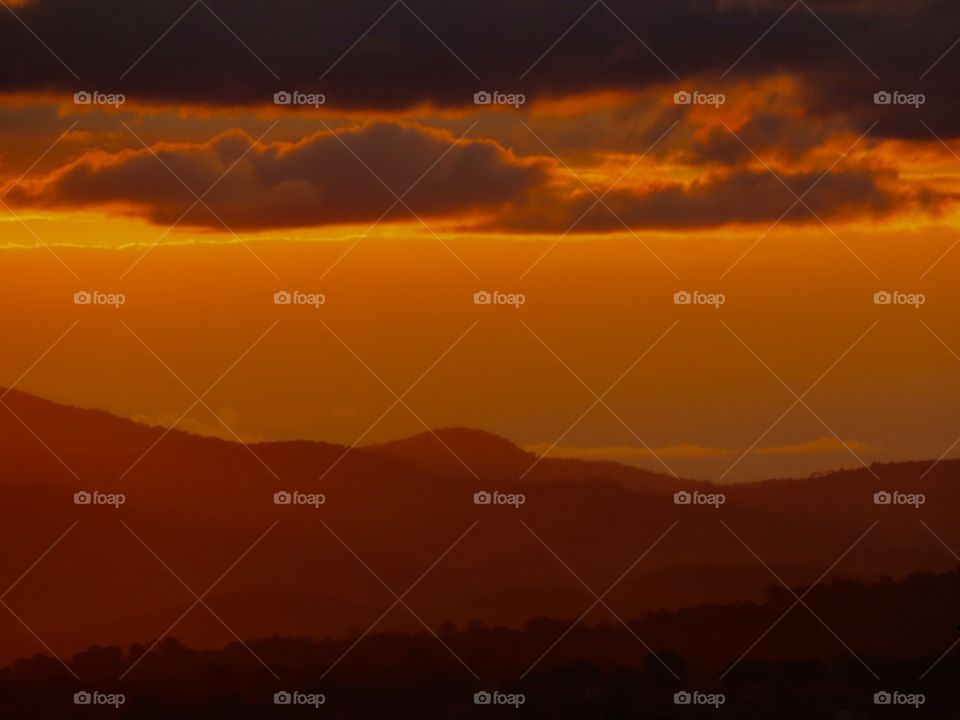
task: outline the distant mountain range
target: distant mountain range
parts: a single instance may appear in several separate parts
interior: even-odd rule
[[[620,616],[634,618],[658,610],[763,599],[769,586],[809,584],[836,563],[829,576],[871,581],[923,571],[948,572],[958,564],[940,540],[957,549],[958,461],[897,463],[800,479],[724,487],[684,480],[615,463],[537,458],[499,437],[473,429],[445,429],[394,442],[352,449],[319,442],[275,442],[244,445],[140,424],[102,412],[63,406],[14,390],[0,404],[0,591],[16,583],[4,600],[56,653],[68,655],[90,645],[144,642],[165,632],[211,586],[204,600],[230,630],[201,605],[194,608],[170,632],[185,643],[212,648],[234,639],[283,635],[321,636],[368,628],[399,596],[430,627],[475,620],[516,628],[533,617],[577,618],[623,575],[604,601]],[[13,616],[0,609],[0,663],[43,650],[38,640]],[[411,613],[399,604],[375,629],[423,629]],[[76,492],[124,495],[122,506],[74,504]],[[722,506],[674,503],[677,492],[724,495]],[[874,504],[877,491],[923,497],[923,505]],[[277,492],[302,493],[305,504],[274,504]],[[585,621],[612,619],[600,606]],[[475,504],[475,493],[487,493],[491,504]]]

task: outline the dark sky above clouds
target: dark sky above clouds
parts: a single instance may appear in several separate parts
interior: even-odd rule
[[[143,0],[133,3],[122,0],[30,0],[16,8],[17,15],[49,46],[51,53],[8,12],[0,16],[0,86],[5,92],[47,90],[63,92],[81,87],[124,92],[133,98],[161,102],[213,104],[266,102],[282,87],[322,90],[339,108],[394,109],[430,102],[441,107],[468,104],[475,90],[490,87],[522,91],[531,98],[569,96],[597,90],[635,90],[697,77],[716,85],[784,72],[802,79],[818,114],[860,116],[876,89],[924,90],[934,111],[956,107],[953,79],[960,57],[948,55],[921,80],[960,32],[960,5],[950,0],[918,0],[908,3],[883,0],[808,0],[804,3],[745,0],[661,0],[645,2],[570,0],[484,0],[403,0],[335,0],[318,4],[293,0],[252,0],[240,3],[217,0]],[[913,129],[893,121],[884,132],[910,135]]]

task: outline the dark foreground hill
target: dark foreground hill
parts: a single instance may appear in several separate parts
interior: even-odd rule
[[[795,589],[826,626],[801,606],[776,623],[794,600],[786,591],[773,593],[760,603],[700,607],[653,614],[626,623],[577,624],[540,617],[519,629],[492,628],[476,622],[462,628],[444,627],[437,632],[352,634],[321,640],[276,637],[231,644],[220,650],[195,650],[169,638],[154,646],[92,647],[71,658],[68,669],[49,657],[38,656],[0,669],[0,700],[5,717],[60,718],[103,716],[130,718],[262,718],[319,713],[332,718],[469,718],[520,716],[511,705],[475,705],[475,692],[500,693],[497,699],[519,703],[524,717],[563,719],[709,717],[756,718],[956,718],[960,712],[960,699],[955,684],[960,658],[948,652],[957,640],[960,615],[960,571],[941,575],[919,574],[898,582],[886,579],[871,585],[840,580],[812,590]],[[95,692],[124,698],[119,710],[73,706],[75,692]],[[314,707],[276,707],[274,694],[295,692],[324,704]],[[694,693],[699,700],[712,697],[721,707],[675,705],[676,693]],[[876,705],[878,692],[916,705]]]

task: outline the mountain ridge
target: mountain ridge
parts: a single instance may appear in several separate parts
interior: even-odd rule
[[[719,483],[714,480],[695,480],[648,470],[612,460],[587,460],[538,456],[504,437],[482,429],[459,426],[442,427],[391,440],[356,446],[349,446],[317,439],[263,440],[244,442],[215,436],[201,435],[177,428],[150,424],[100,409],[60,403],[18,389],[0,388],[0,397],[18,417],[29,416],[43,426],[73,423],[72,445],[88,454],[102,448],[114,455],[124,449],[146,449],[151,441],[172,440],[190,444],[233,449],[248,448],[258,454],[276,455],[290,449],[314,456],[373,456],[400,463],[422,472],[465,479],[489,479],[506,481],[580,480],[588,476],[617,481],[631,489],[664,491],[673,487],[719,486],[732,489],[738,486],[807,482],[817,484],[844,476],[860,476],[877,468],[917,468],[926,471],[935,463],[947,467],[960,466],[960,459],[928,460],[922,459],[876,463],[867,468],[838,469],[802,477],[773,477],[747,483]],[[102,442],[93,442],[83,431],[95,430],[110,437],[111,444],[105,448]],[[25,418],[28,425],[42,441],[46,435]],[[10,451],[11,447],[0,439],[0,449]]]
[[[15,390],[3,399],[42,438],[42,442],[0,406],[0,573],[11,581],[32,567],[6,600],[53,647],[71,650],[96,642],[137,642],[163,631],[187,596],[158,558],[199,593],[242,556],[242,561],[210,595],[210,602],[242,636],[341,632],[371,622],[392,600],[378,579],[399,592],[430,569],[408,599],[430,625],[479,619],[513,626],[543,613],[576,618],[592,603],[581,582],[598,592],[622,578],[610,597],[611,606],[626,615],[712,602],[747,601],[776,581],[768,567],[793,586],[812,581],[839,556],[844,559],[831,575],[864,579],[949,568],[954,559],[927,530],[937,531],[949,545],[959,493],[955,461],[876,466],[878,481],[865,469],[818,478],[720,486],[661,476],[613,463],[545,458],[518,483],[535,458],[497,435],[455,427],[361,449],[302,440],[243,444],[145,425],[100,411],[69,408]],[[36,640],[17,623],[0,621],[0,644],[15,658],[36,649]],[[926,492],[929,500],[920,508],[875,505],[872,494],[879,489]],[[75,504],[76,490],[123,493],[121,508]],[[674,493],[681,489],[725,494],[722,506],[676,504]],[[178,635],[205,643],[215,642],[207,617],[192,618]],[[324,499],[315,506],[277,505],[274,495],[283,490]],[[477,504],[478,490],[525,498],[522,504]],[[453,445],[481,476],[476,480],[444,447]],[[409,616],[383,618],[386,629],[404,627]],[[848,555],[841,555],[862,534],[862,542]],[[44,555],[55,539],[67,537]]]

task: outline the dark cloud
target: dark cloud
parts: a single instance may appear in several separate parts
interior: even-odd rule
[[[960,49],[929,69],[960,35],[960,5],[953,0],[812,0],[794,5],[792,0],[675,0],[645,3],[611,0],[595,6],[554,48],[545,53],[592,4],[587,0],[463,0],[413,0],[391,6],[393,0],[333,0],[319,4],[292,0],[207,1],[196,6],[144,55],[190,6],[193,0],[100,0],[29,0],[14,10],[80,79],[76,78],[9,13],[0,14],[0,87],[7,91],[45,91],[69,93],[82,88],[124,92],[132,99],[177,103],[222,104],[261,104],[280,88],[324,91],[332,106],[355,109],[399,109],[430,102],[443,107],[465,105],[479,88],[518,90],[533,98],[576,95],[593,90],[635,90],[699,79],[723,85],[783,73],[799,78],[815,116],[844,118],[861,130],[880,119],[877,133],[905,137],[924,137],[920,116],[945,135],[960,134],[960,99],[954,91],[953,78],[960,65]],[[881,89],[925,92],[928,103],[920,110],[874,106],[873,93]],[[790,14],[757,42],[790,6]],[[351,47],[377,21],[376,27]]]
[[[811,209],[798,205],[790,210],[797,198],[770,172],[742,170],[708,177],[686,184],[665,184],[643,191],[615,190],[604,197],[605,207],[586,191],[569,198],[539,195],[528,205],[514,208],[496,221],[496,229],[532,232],[562,232],[575,227],[575,232],[620,232],[624,223],[635,229],[706,228],[725,225],[770,224],[781,219],[784,224],[820,223],[811,211],[825,221],[879,218],[910,208],[931,209],[946,199],[928,191],[918,195],[908,195],[895,189],[896,176],[890,171],[835,171],[818,180],[820,173],[799,173],[780,176],[798,197],[817,184],[803,200]]]
[[[152,148],[111,154],[95,151],[49,174],[23,182],[8,195],[8,203],[59,209],[99,207],[140,217],[161,225],[173,224],[195,202],[194,194],[203,196],[210,187],[214,189],[203,199],[232,230],[246,230],[371,222],[379,218],[396,200],[392,190],[419,215],[430,217],[488,212],[524,197],[547,180],[543,162],[520,160],[490,141],[464,140],[420,126],[376,123],[334,134],[324,131],[296,143],[271,143],[247,152],[254,139],[239,131],[225,132],[207,143],[158,144]],[[221,228],[220,221],[201,205],[182,220],[184,226]],[[410,211],[399,206],[384,220],[411,219]]]
[[[145,150],[130,132],[122,135],[133,149],[93,150],[46,173],[27,178],[8,192],[10,204],[56,210],[94,208],[145,219],[151,223],[221,230],[223,223],[236,231],[411,220],[411,211],[400,205],[387,212],[399,194],[418,216],[455,219],[466,227],[514,232],[565,232],[595,202],[584,190],[569,191],[569,176],[540,141],[566,155],[629,149],[640,153],[661,137],[649,160],[700,169],[694,182],[644,179],[640,168],[633,175],[636,187],[615,189],[605,199],[617,218],[601,206],[587,213],[574,232],[620,232],[623,222],[635,229],[684,228],[771,223],[780,219],[795,200],[789,191],[758,163],[751,150],[760,153],[778,168],[794,166],[833,141],[845,131],[841,119],[812,123],[790,107],[788,96],[771,96],[770,110],[756,110],[733,133],[720,123],[699,127],[680,108],[662,103],[644,107],[640,101],[560,118],[548,117],[524,129],[484,128],[498,140],[458,139],[451,131],[392,121],[372,122],[331,131],[328,126],[299,140],[266,142],[251,150],[252,136],[238,128],[219,133],[208,141],[160,142]],[[904,183],[894,171],[872,161],[864,168],[847,161],[818,181],[821,171],[782,173],[783,180],[799,195],[818,182],[806,201],[823,220],[879,218],[908,209],[936,212],[955,200],[916,182]],[[801,224],[816,220],[802,205],[781,218],[784,223]],[[193,208],[197,194],[217,213],[201,205]],[[670,117],[684,121],[669,133]],[[596,146],[583,142],[598,135]]]
[[[752,114],[743,126],[736,128],[736,135],[724,126],[713,127],[702,137],[692,139],[686,148],[679,151],[685,161],[693,163],[716,163],[732,166],[752,163],[756,153],[787,163],[803,159],[809,153],[827,144],[831,139],[841,135],[845,129],[840,123],[810,122],[798,117],[760,110]]]
[[[785,184],[799,196],[814,187],[804,200],[824,221],[880,218],[914,208],[933,212],[956,200],[919,185],[905,191],[894,170],[837,168],[820,179],[820,172],[782,174],[783,183],[764,169],[707,170],[693,183],[656,182],[643,189],[615,189],[603,198],[616,217],[601,205],[588,212],[595,199],[587,190],[568,191],[558,162],[521,159],[489,140],[457,140],[453,135],[416,125],[374,123],[333,133],[325,131],[296,142],[265,143],[248,152],[253,138],[238,130],[225,132],[205,143],[159,143],[149,150],[95,151],[45,175],[25,180],[8,194],[8,202],[22,206],[57,209],[100,208],[145,219],[159,225],[173,224],[222,230],[221,221],[236,231],[412,220],[411,212],[400,205],[384,216],[399,194],[416,214],[426,218],[456,218],[459,224],[479,230],[527,233],[622,232],[624,223],[635,229],[702,228],[734,224],[803,223],[817,222],[811,211],[801,206],[787,212],[796,199]],[[201,195],[216,214],[201,206],[180,218],[194,202],[194,194]]]

